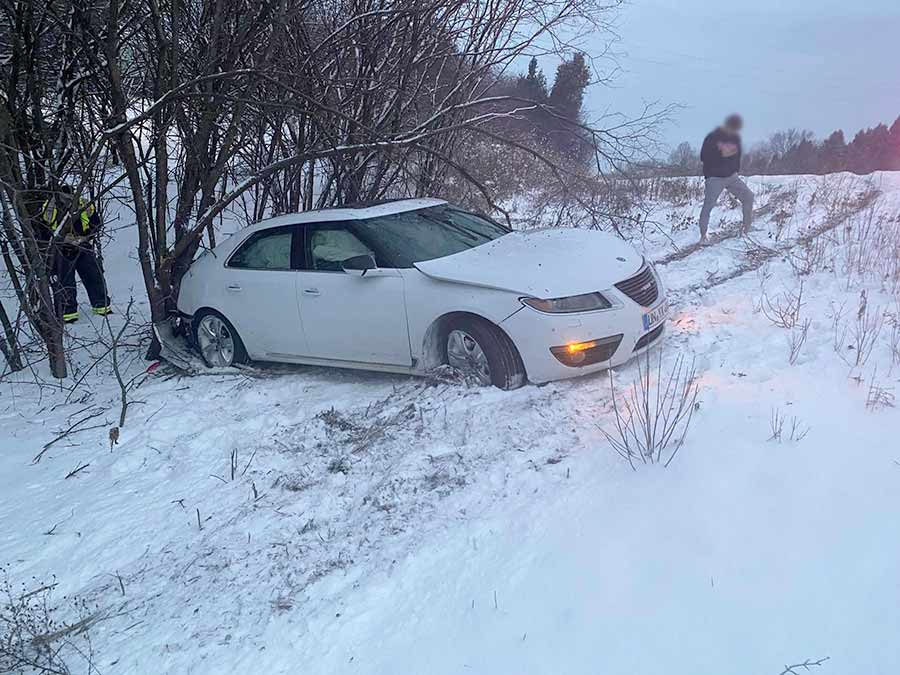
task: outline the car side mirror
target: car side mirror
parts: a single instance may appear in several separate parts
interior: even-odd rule
[[[377,268],[374,258],[371,254],[365,254],[345,259],[341,264],[342,268],[345,273],[361,277],[366,275],[369,270],[373,270]]]

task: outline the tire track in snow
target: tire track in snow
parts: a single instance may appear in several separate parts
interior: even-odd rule
[[[835,229],[873,205],[883,195],[879,189],[872,189],[866,193],[862,199],[837,214],[826,217],[824,221],[812,228],[804,231],[796,237],[791,237],[772,246],[765,245],[753,238],[752,234],[734,235],[732,230],[725,231],[708,245],[695,244],[656,261],[657,265],[666,266],[671,263],[685,261],[698,252],[720,253],[722,249],[716,249],[714,245],[741,235],[744,249],[733,249],[729,267],[723,271],[708,271],[705,280],[668,288],[671,295],[677,298],[685,294],[706,290],[720,286],[747,273],[756,271],[772,260],[785,255],[793,248],[806,245],[818,237]],[[726,256],[718,255],[715,259],[716,264],[721,262]]]

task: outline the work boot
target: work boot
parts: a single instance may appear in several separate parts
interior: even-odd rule
[[[76,311],[71,313],[63,313],[63,319],[64,323],[69,324],[79,321],[79,313],[80,312]]]
[[[113,312],[110,306],[103,307],[93,307],[93,313],[100,316],[106,316],[112,314]]]

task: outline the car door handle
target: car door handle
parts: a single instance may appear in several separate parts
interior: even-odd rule
[[[302,290],[303,294],[312,296],[316,296],[320,295],[320,292],[318,288],[307,288]]]
[[[242,290],[241,286],[237,284],[228,284],[226,287],[228,291],[237,292]]]

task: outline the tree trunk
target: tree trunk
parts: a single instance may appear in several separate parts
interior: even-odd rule
[[[0,322],[2,325],[5,337],[0,336],[0,348],[12,372],[18,372],[24,368],[21,357],[21,354],[16,335],[5,308],[0,302]]]
[[[67,376],[67,366],[63,341],[63,328],[61,322],[56,322],[56,325],[49,325],[42,336],[47,349],[49,366],[53,377],[59,379],[65,379]]]

